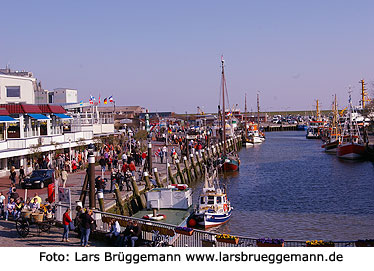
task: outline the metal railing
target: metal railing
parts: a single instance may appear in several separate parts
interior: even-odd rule
[[[169,224],[146,220],[140,218],[130,217],[94,210],[94,215],[96,222],[97,230],[105,232],[109,231],[108,221],[112,218],[119,221],[120,224],[123,229],[131,221],[137,221],[138,225],[142,225],[142,237],[144,240],[153,241],[156,232],[160,233],[157,237],[161,237],[161,240],[167,242],[171,245],[177,247],[252,247],[256,247],[256,241],[258,238],[242,236],[238,236],[238,244],[233,244],[224,242],[220,242],[216,240],[217,233],[195,229],[191,236],[175,233],[175,229],[177,226]],[[298,240],[284,240],[284,247],[306,247],[306,241]],[[336,247],[355,247],[355,241],[334,241]]]

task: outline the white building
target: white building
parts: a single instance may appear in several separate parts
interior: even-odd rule
[[[52,103],[59,104],[69,104],[78,103],[78,92],[76,89],[62,88],[57,88],[53,90],[53,99]],[[49,103],[51,103],[50,100]]]
[[[15,103],[35,104],[35,97],[34,93],[36,86],[36,78],[31,77],[8,75],[0,73],[0,104]]]

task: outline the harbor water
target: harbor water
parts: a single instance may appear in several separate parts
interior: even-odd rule
[[[324,153],[321,141],[306,139],[304,131],[291,131],[289,132],[277,132],[267,133],[267,138],[263,144],[248,148],[243,148],[240,152],[241,163],[239,172],[227,175],[222,180],[228,190],[228,196],[234,209],[231,220],[214,231],[258,238],[266,237],[290,240],[352,240],[374,238],[374,166],[372,162],[363,161],[359,162],[344,161],[340,160],[334,155]]]

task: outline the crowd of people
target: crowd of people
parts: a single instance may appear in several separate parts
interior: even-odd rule
[[[124,231],[121,231],[121,229],[120,225],[118,221],[114,219],[112,219],[109,223],[110,231],[106,235],[108,239],[108,243],[112,246],[125,246],[125,247],[129,246],[134,247],[136,246],[136,242],[141,239],[141,236],[142,230],[140,225],[138,225],[137,221],[129,221]]]

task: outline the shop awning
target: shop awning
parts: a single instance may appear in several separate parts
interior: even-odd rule
[[[72,117],[65,114],[59,114],[55,113],[54,116],[55,114],[58,118],[65,119],[72,119]]]
[[[27,114],[34,119],[35,119],[39,121],[49,120],[51,119],[42,114],[29,114],[31,113]]]
[[[0,123],[9,122],[17,122],[19,121],[9,116],[0,116]]]

